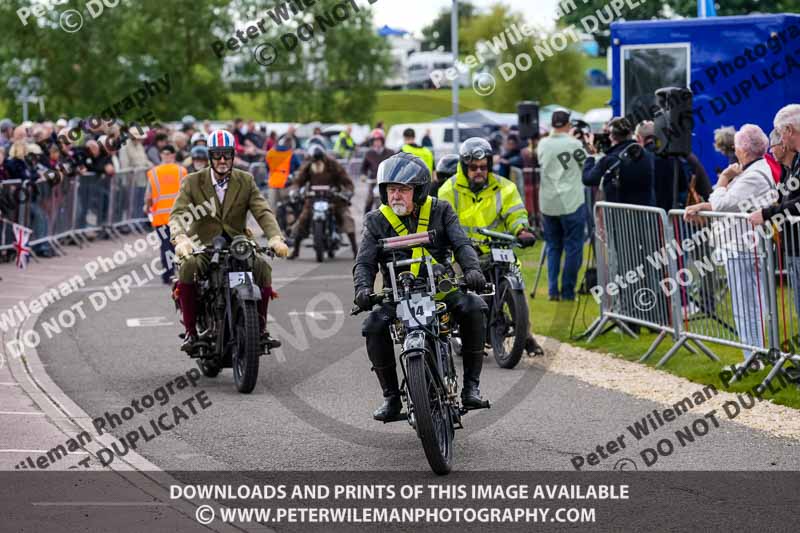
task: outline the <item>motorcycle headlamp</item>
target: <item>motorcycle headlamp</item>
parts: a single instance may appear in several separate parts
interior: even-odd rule
[[[231,254],[235,259],[240,261],[244,261],[250,258],[253,253],[252,247],[246,239],[242,238],[236,238],[232,244],[230,250],[231,250]]]
[[[455,286],[453,282],[448,278],[441,278],[438,283],[438,290],[443,293],[448,293],[453,290]]]

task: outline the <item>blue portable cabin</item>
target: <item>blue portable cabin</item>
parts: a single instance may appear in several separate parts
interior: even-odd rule
[[[715,151],[713,144],[713,131],[722,126],[740,127],[746,123],[758,124],[769,136],[776,111],[790,103],[800,103],[800,15],[776,14],[677,20],[616,22],[611,24],[612,62],[612,106],[615,116],[625,115],[638,122],[648,117],[655,103],[654,90],[670,86],[691,88],[693,93],[694,122],[693,149],[714,183],[718,169],[724,169],[728,163],[725,157]]]

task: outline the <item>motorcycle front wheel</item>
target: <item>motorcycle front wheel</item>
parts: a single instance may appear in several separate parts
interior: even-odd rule
[[[422,443],[425,454],[431,468],[437,475],[446,475],[451,471],[453,459],[454,439],[454,425],[445,393],[437,388],[424,354],[407,358],[407,372],[408,390],[413,408],[414,418],[418,435]]]
[[[259,320],[255,301],[245,301],[237,304],[235,309],[234,326],[235,343],[232,358],[233,375],[235,384],[240,393],[250,393],[254,389],[258,376],[260,352],[260,335]]]
[[[320,220],[313,221],[313,243],[316,255],[317,262],[323,262],[325,251],[325,234],[324,221]]]
[[[529,328],[529,320],[527,304],[524,291],[512,289],[507,280],[502,279],[497,286],[499,308],[493,308],[490,313],[489,330],[489,338],[495,359],[501,368],[510,369],[514,368],[520,360],[525,346]]]

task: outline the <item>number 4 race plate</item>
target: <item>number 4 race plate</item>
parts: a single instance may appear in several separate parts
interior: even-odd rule
[[[397,307],[397,316],[409,327],[413,327],[418,326],[418,322],[424,325],[429,324],[433,319],[435,314],[436,306],[435,302],[428,296],[423,296],[419,294],[414,294],[410,300],[404,300],[399,303]]]
[[[492,256],[494,261],[501,262],[510,263],[514,263],[516,259],[514,254],[512,250],[506,249],[491,249]]]

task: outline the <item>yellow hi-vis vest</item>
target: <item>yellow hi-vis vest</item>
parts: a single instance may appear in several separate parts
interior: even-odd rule
[[[380,211],[392,227],[398,236],[404,236],[409,234],[408,230],[399,218],[388,205],[382,204],[380,207]],[[421,207],[417,231],[419,233],[428,231],[428,225],[430,221],[430,217],[432,202],[432,197],[428,196],[425,202]],[[412,259],[417,259],[422,258],[424,254],[431,255],[424,247],[417,247],[412,250]],[[419,274],[421,263],[415,263],[410,266],[412,273],[416,278]]]
[[[438,192],[439,200],[448,202],[452,205],[468,237],[479,240],[486,239],[476,231],[481,228],[516,235],[528,225],[528,215],[516,186],[508,180],[490,173],[487,178],[487,186],[477,193],[471,192],[467,178],[459,165],[458,173],[443,183]]]
[[[432,176],[434,172],[434,158],[433,154],[429,149],[424,147],[405,144],[401,149],[402,153],[403,152],[409,153],[421,159],[426,165],[429,169]]]

